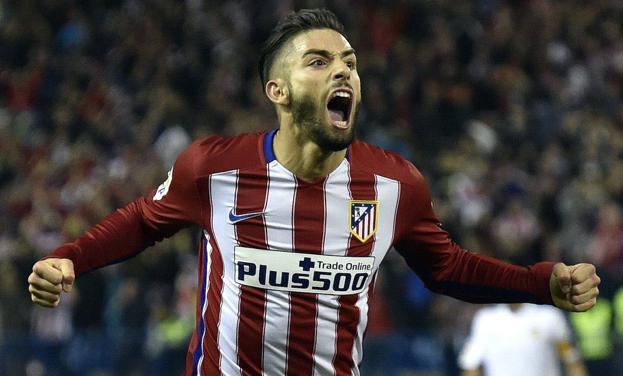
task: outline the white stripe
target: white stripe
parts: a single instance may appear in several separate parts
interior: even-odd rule
[[[212,212],[212,225],[215,240],[219,248],[223,262],[223,286],[219,327],[218,328],[218,341],[220,353],[220,364],[222,375],[240,375],[241,371],[237,361],[237,341],[240,294],[239,285],[235,282],[234,273],[234,265],[232,261],[234,257],[234,246],[236,242],[235,226],[229,223],[228,219],[230,210],[234,207],[236,195],[238,170],[234,170],[210,175],[210,196]]]
[[[204,358],[204,350],[203,346],[205,335],[207,331],[207,324],[205,318],[205,314],[207,310],[208,302],[208,293],[210,285],[211,262],[212,252],[212,247],[210,243],[210,238],[208,232],[204,230],[204,236],[206,240],[206,246],[205,253],[206,263],[204,275],[205,281],[205,292],[203,297],[204,301],[202,308],[201,316],[201,320],[203,320],[203,333],[201,333],[201,337],[198,346],[200,346],[200,357],[198,361],[197,368],[197,375],[200,375],[201,373],[200,369]]]
[[[268,175],[268,189],[266,211],[264,216],[266,228],[266,236],[268,248],[273,250],[290,251],[294,249],[293,227],[292,218],[296,182],[293,175],[274,160],[269,164]],[[263,364],[264,365],[263,374],[267,376],[280,375],[285,375],[287,364],[287,345],[289,334],[290,297],[288,292],[266,290],[266,303],[264,331]]]
[[[323,244],[323,254],[335,256],[345,256],[348,249],[350,221],[350,212],[349,201],[351,197],[348,189],[349,183],[348,164],[344,163],[329,175],[325,183],[325,224]],[[317,323],[313,358],[314,362],[313,375],[321,376],[335,374],[332,362],[336,351],[338,312],[339,307],[338,296],[318,294],[318,308]]]
[[[364,291],[360,293],[357,301],[355,305],[359,310],[359,323],[357,327],[357,334],[354,341],[352,354],[354,367],[353,366],[352,374],[356,376],[359,375],[359,370],[358,366],[363,357],[363,346],[362,341],[368,321],[368,294],[370,286],[369,284]]]
[[[378,269],[393,241],[398,205],[399,190],[400,186],[398,181],[380,176],[375,176],[376,185],[375,183],[376,198],[379,202],[377,209],[379,211],[378,216],[377,232],[374,236],[375,240],[371,255],[375,257],[375,261],[374,272]],[[352,352],[355,366],[353,373],[358,375],[358,364],[361,362],[363,354],[362,341],[367,324],[368,318],[368,289],[360,294],[356,305],[360,310],[360,320],[357,330],[357,334]]]
[[[375,258],[375,269],[378,268],[383,259],[390,248],[393,241],[394,232],[396,221],[398,205],[399,185],[398,181],[380,176],[376,176],[376,182],[375,189],[377,193],[377,200],[380,202],[377,208],[378,212],[378,216],[377,231],[375,235],[375,241],[372,254]]]

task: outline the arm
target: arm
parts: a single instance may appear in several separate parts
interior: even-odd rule
[[[578,351],[570,342],[566,341],[562,341],[558,343],[557,348],[560,357],[565,367],[566,375],[571,376],[587,376],[587,372],[582,361]]]
[[[401,195],[398,214],[400,226],[397,230],[398,235],[395,247],[406,260],[408,264],[422,279],[430,290],[467,301],[478,303],[501,303],[524,302],[543,304],[553,304],[561,308],[574,311],[581,311],[589,309],[595,304],[599,280],[592,265],[582,264],[568,267],[562,263],[542,262],[527,267],[513,265],[485,256],[466,251],[453,242],[442,228],[433,210],[430,193],[422,175],[412,166],[412,179],[401,184]]]
[[[48,307],[53,307],[59,304],[61,291],[69,292],[75,278],[86,272],[133,257],[149,246],[194,223],[201,224],[201,204],[195,180],[192,146],[178,157],[178,159],[167,180],[156,190],[149,195],[138,199],[124,207],[112,213],[74,242],[63,245],[35,264],[28,280],[32,302]]]
[[[587,372],[585,368],[579,351],[574,345],[572,341],[572,335],[571,330],[565,317],[561,311],[552,311],[548,326],[548,328],[552,331],[553,341],[556,347],[556,350],[565,368],[566,373],[565,374],[569,376],[587,376]]]

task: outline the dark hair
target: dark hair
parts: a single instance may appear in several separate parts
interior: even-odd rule
[[[343,34],[344,27],[339,21],[334,13],[326,9],[302,9],[297,12],[293,12],[289,14],[279,22],[271,32],[269,36],[262,46],[259,61],[259,72],[262,86],[265,86],[276,56],[283,45],[292,38],[302,32],[317,29],[331,29]]]

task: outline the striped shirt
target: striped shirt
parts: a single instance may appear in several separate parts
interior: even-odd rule
[[[548,284],[552,263],[540,263],[530,267],[513,266],[463,250],[450,240],[432,210],[431,197],[423,177],[411,163],[392,153],[360,141],[354,141],[349,147],[346,157],[336,169],[318,182],[301,181],[276,160],[272,147],[275,131],[229,137],[214,136],[197,141],[179,156],[166,181],[154,191],[110,215],[75,242],[63,245],[51,255],[73,259],[77,275],[135,255],[150,245],[190,225],[198,225],[203,229],[199,257],[196,326],[188,348],[185,375],[358,375],[362,355],[362,343],[368,319],[368,308],[378,268],[389,250],[395,248],[431,290],[474,302],[516,302],[551,303]]]

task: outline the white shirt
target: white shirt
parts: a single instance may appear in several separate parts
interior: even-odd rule
[[[508,305],[498,305],[485,308],[477,312],[473,321],[470,336],[459,357],[459,364],[462,369],[475,369],[482,365],[486,376],[524,376],[528,375],[551,376],[556,376],[561,374],[557,349],[557,343],[570,341],[570,332],[563,313],[555,307],[524,304],[518,310],[512,311]]]

